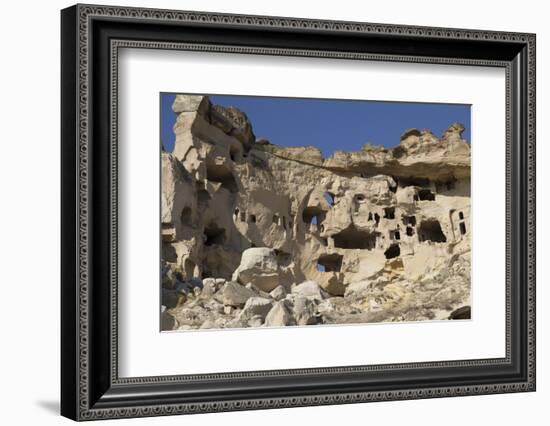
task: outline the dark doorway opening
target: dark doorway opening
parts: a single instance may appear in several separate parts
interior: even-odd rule
[[[341,271],[343,256],[338,254],[326,254],[320,256],[317,263],[317,270],[324,272],[339,272]]]
[[[446,238],[441,228],[440,223],[436,220],[427,220],[421,222],[418,231],[419,241],[421,242],[425,241],[440,242],[446,242]]]
[[[384,253],[386,259],[391,259],[399,256],[400,254],[400,248],[398,244],[392,244]]]

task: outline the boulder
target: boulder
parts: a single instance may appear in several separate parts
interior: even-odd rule
[[[264,298],[260,297],[250,297],[247,301],[239,315],[239,319],[244,322],[246,322],[258,315],[263,321],[273,306],[273,302],[269,299]]]
[[[218,328],[216,322],[210,319],[205,320],[200,327],[200,329],[209,329]]]
[[[316,305],[314,301],[310,298],[302,296],[296,295],[292,300],[292,305],[293,315],[296,321],[297,325],[309,325],[316,324],[318,320],[316,313]]]
[[[271,298],[270,293],[264,291],[260,289],[253,284],[251,283],[249,283],[245,286],[249,289],[255,292],[255,293],[261,297],[267,298]]]
[[[259,247],[255,248],[249,248],[242,253],[241,261],[239,267],[235,270],[232,280],[245,285],[249,283],[262,290],[268,292],[276,288],[279,284],[280,273],[275,252],[274,250],[266,247]]]
[[[263,318],[259,315],[255,315],[249,319],[246,324],[247,324],[248,327],[255,328],[260,327],[262,326],[264,322]]]
[[[228,281],[224,286],[222,291],[223,299],[223,304],[227,306],[240,307],[244,306],[248,299],[257,296],[255,292],[233,281]]]
[[[316,281],[306,281],[302,283],[292,287],[291,291],[293,295],[294,294],[303,296],[308,297],[312,297],[321,300],[328,296],[325,292],[319,285]]]
[[[268,327],[280,327],[292,325],[296,324],[291,312],[284,300],[280,300],[276,302],[268,313],[265,319],[265,325]]]

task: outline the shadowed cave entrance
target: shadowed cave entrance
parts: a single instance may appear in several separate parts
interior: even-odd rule
[[[351,225],[350,226],[337,234],[333,236],[335,248],[352,249],[366,249],[370,250],[375,248],[376,244],[376,240],[379,233],[358,230],[355,226]]]
[[[384,253],[386,259],[391,259],[399,256],[400,254],[400,248],[398,244],[392,244]]]
[[[324,219],[325,213],[321,208],[317,207],[307,207],[303,210],[302,215],[302,219],[304,223],[309,224],[316,224],[320,223]]]
[[[436,220],[427,220],[421,222],[418,231],[418,237],[420,242],[428,241],[437,242],[446,242],[446,238],[441,228],[440,223]]]
[[[320,256],[317,263],[317,270],[321,272],[341,272],[342,262],[343,256],[338,254],[326,254]]]
[[[217,224],[210,223],[204,230],[205,242],[203,243],[207,246],[218,245],[222,245],[225,241],[225,229],[217,227]]]

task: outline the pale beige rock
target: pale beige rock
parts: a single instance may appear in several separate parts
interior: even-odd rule
[[[196,327],[199,321],[209,318],[219,327],[246,326],[259,320],[252,317],[246,322],[236,320],[248,298],[260,296],[273,300],[298,301],[300,325],[321,321],[326,323],[444,319],[463,306],[470,306],[470,145],[462,139],[463,125],[452,123],[440,138],[428,130],[408,129],[392,149],[366,144],[357,152],[336,152],[326,160],[316,147],[284,147],[256,138],[246,114],[235,108],[213,106],[207,97],[178,95],[173,108],[178,114],[174,128],[176,138],[174,152],[162,152],[161,207],[162,263],[169,273],[163,273],[163,285],[166,290],[174,290],[178,282],[200,277],[204,279],[202,291],[187,301],[167,292],[165,297],[180,324]],[[302,301],[296,293],[285,299],[293,284],[314,281],[331,297],[330,302],[317,305]],[[232,307],[226,311],[197,304],[188,312],[191,302],[211,299]]]
[[[205,113],[209,109],[210,105],[209,99],[205,96],[185,95],[176,95],[174,102],[172,105],[172,110],[177,114],[184,112],[193,112],[197,111],[201,113]]]
[[[223,288],[223,301],[224,305],[236,307],[240,307],[244,306],[248,299],[257,296],[255,292],[235,282],[230,281],[225,284]]]
[[[295,325],[295,321],[293,317],[284,300],[280,300],[276,302],[268,313],[265,319],[265,325],[268,327],[280,327],[284,326]]]
[[[293,295],[294,294],[307,297],[312,297],[321,300],[324,298],[324,292],[316,281],[306,281],[304,282],[292,287],[291,291]]]
[[[280,274],[276,256],[274,250],[264,247],[259,248],[252,248],[248,249],[243,252],[240,265],[235,271],[232,278],[233,280],[242,284],[251,283],[258,288],[265,291],[270,291],[279,285]]]
[[[247,301],[239,315],[239,319],[244,322],[248,321],[254,317],[260,317],[263,321],[273,306],[273,301],[269,299],[261,297],[250,297]]]
[[[292,303],[292,307],[293,315],[298,326],[299,325],[312,325],[317,323],[316,309],[316,305],[312,298],[297,295],[291,299]]]

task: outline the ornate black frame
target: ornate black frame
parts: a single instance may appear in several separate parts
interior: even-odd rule
[[[526,391],[535,391],[535,35],[527,34],[254,16],[249,16],[88,5],[76,5],[62,11],[62,94],[62,281],[61,295],[62,337],[61,414],[75,420],[161,415],[450,396]],[[506,358],[442,362],[211,374],[207,375],[119,378],[117,371],[117,289],[116,285],[117,233],[116,213],[117,191],[116,135],[117,101],[117,51],[122,47],[216,51],[355,59],[493,66],[506,68],[507,130],[507,163],[506,167],[507,217],[507,337]]]

